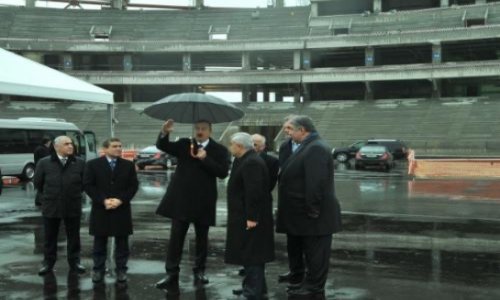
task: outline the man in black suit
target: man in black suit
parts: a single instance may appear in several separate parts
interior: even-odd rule
[[[279,182],[279,192],[277,226],[277,231],[289,235],[302,244],[304,253],[306,274],[301,284],[288,290],[289,296],[309,299],[318,295],[324,295],[324,287],[327,279],[331,249],[332,234],[341,230],[341,223],[340,206],[336,198],[334,190],[334,174],[333,161],[330,149],[317,133],[311,119],[306,116],[294,116],[285,123],[284,129],[294,142],[299,144],[281,167]]]
[[[279,275],[278,282],[289,282],[288,288],[290,289],[297,288],[302,283],[306,270],[305,271],[304,253],[303,246],[300,239],[293,235],[287,234],[287,250],[289,269],[287,273]],[[279,152],[279,164],[281,168],[292,154],[294,150],[300,145],[289,137],[280,145]],[[283,128],[289,119],[294,116],[290,116],[285,119],[285,122]],[[286,135],[288,133],[283,129]]]
[[[176,169],[165,194],[157,210],[157,214],[171,219],[171,228],[165,267],[167,276],[156,284],[157,288],[166,289],[173,293],[178,291],[179,265],[181,260],[183,245],[190,223],[194,223],[196,238],[196,259],[193,271],[195,284],[205,284],[209,282],[204,273],[207,254],[209,226],[215,226],[217,191],[217,178],[226,178],[230,162],[228,150],[210,138],[212,130],[209,121],[198,121],[195,125],[196,136],[194,140],[183,138],[175,142],[170,142],[169,137],[173,130],[174,120],[169,120],[164,123],[156,147],[171,155],[177,157],[178,161]]]
[[[227,187],[228,214],[225,259],[225,263],[244,266],[245,274],[241,290],[234,290],[233,294],[241,294],[241,298],[258,300],[263,299],[266,292],[265,274],[265,263],[269,262],[274,260],[274,242],[272,208],[272,200],[269,187],[269,177],[267,167],[264,161],[254,150],[252,138],[249,134],[240,132],[232,135],[230,150],[235,157]]]
[[[121,158],[122,152],[122,142],[117,138],[110,138],[103,142],[104,156],[88,162],[85,169],[84,184],[85,191],[92,200],[89,229],[90,234],[94,236],[93,257],[94,264],[92,278],[93,283],[101,283],[104,278],[108,237],[114,237],[115,243],[116,282],[127,282],[127,264],[130,251],[128,241],[129,235],[133,234],[133,229],[131,211],[131,202],[138,189],[138,181],[134,163]]]
[[[277,183],[278,178],[279,166],[279,162],[277,158],[267,153],[266,141],[265,137],[259,134],[252,134],[252,140],[254,144],[254,149],[260,156],[265,162],[268,169],[269,179],[269,190],[272,191]]]
[[[44,225],[44,260],[38,274],[42,276],[52,272],[55,263],[57,258],[57,239],[61,221],[63,221],[65,226],[67,238],[67,259],[71,270],[77,273],[84,273],[85,269],[80,263],[80,220],[82,208],[82,200],[83,186],[82,182],[84,170],[84,161],[74,156],[74,148],[72,140],[66,136],[59,136],[54,141],[55,152],[50,156],[44,158],[39,161],[35,172],[34,181],[34,185],[41,195],[41,207]]]
[[[48,138],[43,138],[41,144],[35,148],[34,153],[34,160],[35,166],[36,166],[39,160],[45,157],[50,155],[51,140]]]
[[[34,153],[34,159],[35,169],[38,162],[39,160],[45,157],[50,156],[50,149],[52,142],[50,139],[45,137],[44,139],[43,137],[41,144],[35,148]],[[35,205],[40,207],[41,203],[41,194],[38,190],[35,197]]]

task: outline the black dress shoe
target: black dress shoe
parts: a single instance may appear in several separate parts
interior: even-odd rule
[[[300,289],[295,289],[287,291],[289,297],[293,298],[306,299],[322,299],[324,296],[324,289],[314,288],[298,288]]]
[[[197,272],[195,273],[194,274],[194,283],[197,284],[208,284],[209,282],[208,278],[205,276],[203,272]]]
[[[283,274],[279,275],[278,280],[278,282],[287,282],[293,284],[301,283],[304,277],[304,273],[295,273],[290,272]]]
[[[102,271],[94,271],[92,274],[92,281],[95,283],[99,283],[103,282],[105,273]]]
[[[43,276],[52,272],[53,271],[53,267],[46,264],[43,264],[41,268],[39,269],[38,274],[38,275]]]
[[[117,271],[116,278],[117,282],[118,282],[122,283],[127,281],[127,275],[125,271]]]
[[[233,289],[232,291],[233,295],[234,295],[238,296],[243,294],[243,289]]]
[[[72,272],[80,274],[84,274],[86,272],[86,268],[82,265],[78,263],[74,264],[73,263],[70,267],[70,272]]]
[[[246,276],[246,273],[244,268],[242,268],[238,271],[238,275],[243,277]]]
[[[159,281],[155,284],[155,287],[159,289],[168,289],[177,288],[178,290],[179,284],[179,279],[178,274],[174,274],[176,275],[168,275],[163,279]]]

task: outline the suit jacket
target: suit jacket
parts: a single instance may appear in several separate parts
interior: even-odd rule
[[[273,156],[272,156],[265,152],[260,152],[260,156],[264,161],[267,167],[269,176],[269,191],[272,191],[276,185],[278,178],[279,166],[279,162],[277,158]]]
[[[51,156],[46,157],[40,160],[36,169],[34,179],[34,185],[40,194],[40,199],[42,207],[42,215],[45,217],[54,218],[77,217],[81,215],[83,188],[82,182],[85,163],[79,158],[72,156],[68,157],[66,164],[62,165],[55,151]]]
[[[40,145],[36,147],[34,151],[34,160],[35,166],[36,166],[39,160],[47,156],[51,155],[51,153],[50,148],[45,146],[46,145]]]
[[[265,163],[262,159],[255,151],[251,150],[244,154],[241,158],[235,159],[227,186],[228,216],[225,259],[225,263],[240,265],[255,265],[265,263],[274,260],[274,242],[272,208],[272,200],[269,188],[269,179],[267,167]],[[250,230],[246,230],[246,220],[250,220],[258,222],[257,226]]]
[[[164,136],[160,135],[156,143],[157,148],[171,155],[177,157],[177,166],[175,172],[172,176],[166,192],[157,209],[156,213],[164,217],[211,226],[215,225],[217,190],[217,178],[223,178],[227,177],[230,162],[228,150],[223,146],[211,139],[205,149],[207,156],[203,161],[192,157],[190,153],[191,140],[187,138],[180,139],[175,142],[171,142],[168,135]]]
[[[291,156],[292,152],[292,143],[291,139],[287,139],[287,140],[283,142],[280,146],[279,151],[279,166],[281,167],[290,156]]]
[[[105,155],[87,162],[84,175],[84,188],[86,193],[92,200],[89,229],[90,235],[101,236],[126,236],[133,233],[133,228],[131,212],[131,202],[138,189],[138,181],[134,163],[119,157],[113,172]],[[105,198],[119,198],[124,203],[115,209],[107,210],[104,205]]]
[[[280,179],[278,187],[279,197],[278,204],[277,227],[278,232],[302,236],[328,235],[341,230],[341,221],[340,206],[336,198],[334,188],[334,170],[333,161],[329,147],[317,134],[311,134],[301,145],[284,163],[281,167]]]

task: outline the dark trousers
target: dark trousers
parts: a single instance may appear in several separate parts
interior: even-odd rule
[[[327,235],[323,236],[300,236],[305,257],[305,263],[307,271],[303,282],[302,287],[306,289],[323,289],[327,279],[329,266],[329,262],[331,251],[332,235]]]
[[[170,238],[168,246],[166,262],[165,267],[167,274],[178,274],[180,269],[179,266],[182,256],[182,252],[186,234],[189,228],[190,223],[180,220],[172,219],[171,224]],[[208,243],[208,236],[209,226],[194,223],[196,239],[195,256],[196,254],[194,272],[204,272],[206,263]]]
[[[72,266],[80,262],[80,251],[81,247],[80,240],[80,217],[58,218],[53,218],[43,217],[44,227],[44,234],[45,238],[44,245],[44,263],[51,267],[54,265],[57,259],[57,247],[58,235],[61,221],[63,221],[66,229],[67,245],[67,256],[68,264]]]
[[[245,272],[245,276],[243,280],[242,286],[243,290],[243,295],[249,299],[253,299],[258,300],[263,299],[263,295],[267,293],[267,286],[265,278],[265,264],[259,265],[252,265],[244,266]]]
[[[293,235],[287,234],[287,249],[288,257],[289,269],[292,274],[304,274],[305,272],[304,251],[302,243],[302,237]]]
[[[93,257],[94,265],[93,270],[97,272],[104,272],[107,255],[107,250],[108,236],[94,236]],[[128,236],[115,236],[115,255],[116,271],[119,272],[119,271],[126,272],[128,268],[127,269],[127,264],[130,252],[129,249]]]

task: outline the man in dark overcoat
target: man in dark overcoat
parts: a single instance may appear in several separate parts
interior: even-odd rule
[[[166,193],[157,209],[157,214],[171,219],[171,228],[165,267],[167,276],[155,284],[158,289],[166,289],[173,293],[178,287],[180,264],[184,242],[190,223],[194,224],[196,238],[195,261],[193,271],[195,284],[208,284],[208,279],[205,275],[205,267],[207,255],[209,226],[215,226],[217,191],[217,178],[223,179],[227,177],[230,162],[228,150],[210,137],[212,130],[210,122],[201,120],[194,124],[195,134],[195,139],[182,138],[174,142],[170,140],[170,135],[173,130],[174,120],[167,120],[164,124],[156,144],[157,148],[177,158],[177,166],[168,186]]]
[[[268,169],[263,159],[254,151],[252,138],[249,134],[241,132],[232,135],[230,150],[235,157],[227,187],[228,214],[225,263],[243,266],[245,270],[245,276],[242,286],[242,290],[234,290],[234,294],[240,294],[243,299],[263,299],[266,290],[265,275],[265,264],[274,260],[274,243],[272,209],[272,199],[270,194]]]
[[[279,166],[279,162],[277,158],[267,153],[266,139],[263,135],[259,134],[252,134],[252,138],[254,145],[254,149],[265,162],[268,169],[269,179],[269,190],[271,191],[275,188],[278,178]]]
[[[83,185],[82,183],[85,163],[81,159],[74,156],[74,148],[72,140],[66,136],[59,136],[54,141],[55,150],[51,155],[40,160],[36,168],[34,179],[34,185],[40,194],[41,208],[43,218],[44,232],[44,260],[38,274],[42,276],[52,272],[55,263],[57,258],[57,243],[60,224],[63,220],[65,226],[67,238],[67,259],[71,270],[77,273],[84,273],[85,269],[80,263],[80,221],[82,210]]]
[[[45,137],[41,140],[41,144],[36,147],[34,151],[34,160],[35,168],[39,161],[39,160],[43,158],[51,155],[51,150],[52,142],[49,138]],[[41,194],[38,190],[35,197],[35,205],[40,207],[41,203]]]
[[[332,234],[341,230],[341,223],[340,206],[336,198],[334,190],[334,167],[330,149],[317,133],[311,119],[306,116],[294,116],[285,123],[284,129],[294,142],[298,144],[291,155],[281,167],[278,189],[279,193],[277,221],[277,232],[285,233],[301,243],[304,251],[306,274],[301,284],[288,290],[289,295],[308,298],[324,294],[324,287],[327,279],[331,249]]]
[[[94,264],[93,268],[92,281],[97,284],[104,280],[108,238],[114,237],[115,243],[116,281],[121,282],[127,282],[127,263],[130,252],[128,243],[129,235],[133,234],[133,227],[131,211],[131,202],[138,189],[138,180],[134,164],[122,158],[122,142],[117,138],[110,138],[103,142],[104,156],[92,160],[88,162],[85,169],[84,184],[85,191],[92,200],[89,229],[90,234],[94,236],[94,242],[92,255]]]

